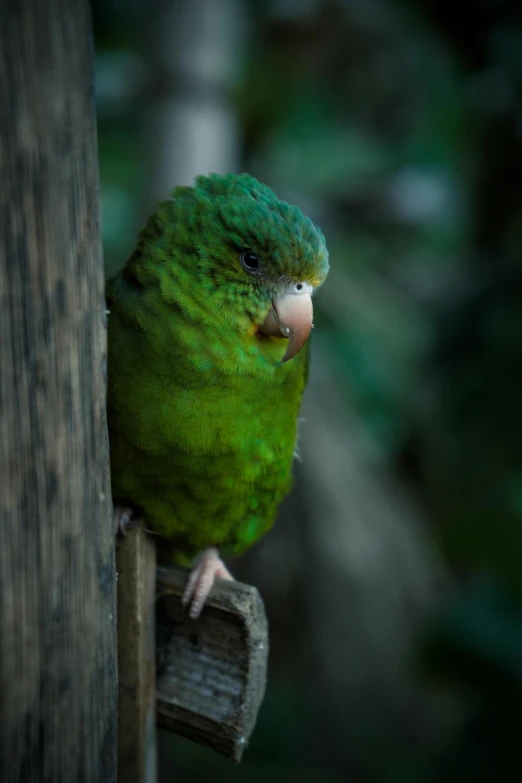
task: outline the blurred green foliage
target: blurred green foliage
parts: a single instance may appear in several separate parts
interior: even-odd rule
[[[327,765],[307,757],[307,741],[322,729],[314,720],[313,698],[302,698],[304,684],[273,681],[247,758],[237,770],[195,746],[177,741],[164,752],[175,757],[175,778],[191,780],[356,781],[512,781],[521,775],[522,587],[522,103],[522,7],[516,2],[479,0],[467,14],[436,0],[260,2],[251,1],[246,44],[232,99],[240,124],[243,167],[273,186],[280,195],[299,202],[326,232],[332,257],[332,276],[318,299],[317,338],[335,369],[336,381],[396,473],[413,486],[430,515],[434,536],[455,578],[455,589],[419,644],[418,666],[428,682],[450,695],[448,730],[427,749],[397,747],[394,760],[376,746],[374,765],[359,765],[355,748],[337,748]],[[141,227],[148,171],[144,124],[157,94],[158,77],[148,62],[143,38],[152,12],[144,0],[125,3],[94,3],[97,50],[97,99],[105,256],[109,273],[123,263]]]

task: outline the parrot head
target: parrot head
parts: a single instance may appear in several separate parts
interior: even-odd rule
[[[199,298],[226,318],[228,313],[235,316],[235,326],[239,323],[252,335],[286,338],[288,342],[282,361],[286,362],[298,353],[306,342],[313,324],[312,294],[325,280],[328,270],[328,254],[323,234],[298,208],[279,200],[272,190],[247,174],[212,175],[196,177],[195,186],[174,188],[169,201],[162,202],[156,214],[155,230],[180,250],[178,261],[197,282]]]

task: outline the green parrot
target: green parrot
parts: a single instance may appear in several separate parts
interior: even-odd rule
[[[308,373],[308,338],[312,325],[312,294],[324,281],[328,271],[328,254],[322,232],[297,208],[277,199],[272,190],[247,174],[197,176],[194,187],[178,187],[157,208],[139,237],[138,246],[120,273],[108,282],[108,416],[115,524],[123,531],[135,510],[144,517],[149,528],[168,542],[179,563],[196,559],[182,600],[191,617],[198,617],[216,577],[232,579],[219,554],[240,555],[272,526],[278,506],[291,487],[291,467],[296,444],[299,408]]]

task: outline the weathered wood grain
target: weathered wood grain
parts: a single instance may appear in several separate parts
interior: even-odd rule
[[[118,697],[118,782],[123,783],[156,783],[156,736],[155,667],[155,616],[156,550],[154,544],[139,525],[117,541],[118,597],[118,664],[119,674]]]
[[[264,696],[268,653],[268,629],[263,604],[258,592],[254,587],[236,582],[217,580],[199,619],[192,621],[182,609],[180,600],[188,573],[187,569],[159,567],[157,571],[156,632],[157,687],[157,709],[158,725],[207,746],[239,762],[250,737]]]
[[[8,0],[2,6],[0,30],[0,698],[0,780],[9,783],[112,783],[116,776],[116,715],[117,683],[114,539],[112,525],[105,413],[105,356],[104,287],[98,217],[98,180],[89,7],[87,0]]]

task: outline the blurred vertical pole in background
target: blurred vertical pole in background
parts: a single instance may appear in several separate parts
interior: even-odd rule
[[[4,3],[0,31],[0,407],[0,780],[4,783],[110,783],[116,780],[117,680],[114,537],[112,521],[105,405],[105,305],[98,208],[98,169],[93,89],[92,46],[89,7],[86,0],[30,0]]]
[[[150,113],[148,146],[153,155],[150,205],[166,196],[175,185],[190,185],[197,174],[220,173],[237,170],[240,164],[240,143],[232,96],[244,29],[245,4],[238,0],[159,0],[150,30],[150,56],[155,84],[158,92],[157,100]]]
[[[314,368],[302,413],[307,422],[303,427],[302,451],[305,474],[301,487],[305,512],[300,521],[307,556],[309,585],[305,592],[312,656],[317,661],[316,688],[331,732],[321,751],[327,755],[348,735],[358,741],[357,754],[366,767],[383,759],[374,759],[374,744],[378,736],[392,752],[393,744],[406,741],[421,745],[428,740],[438,720],[432,697],[421,686],[412,665],[412,653],[428,617],[440,604],[449,583],[429,538],[428,521],[407,489],[394,478],[372,450],[356,416],[329,378],[324,355],[314,352]]]

